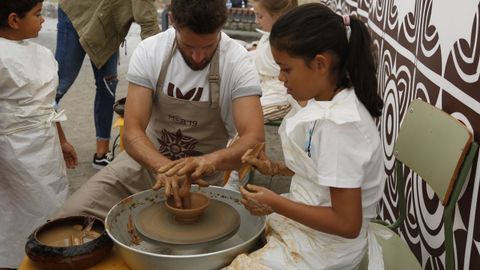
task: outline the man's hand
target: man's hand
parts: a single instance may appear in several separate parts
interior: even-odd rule
[[[197,179],[206,176],[213,174],[216,170],[216,165],[212,160],[205,156],[201,156],[197,157],[188,157],[176,160],[169,163],[159,168],[157,172],[163,174],[170,177],[175,175],[180,176],[184,176],[187,174],[191,175],[192,182],[200,185]],[[206,183],[203,179],[202,181]]]
[[[156,181],[152,188],[153,190],[157,190],[165,186],[165,193],[164,191],[166,197],[173,196],[174,198],[174,206],[178,208],[182,208],[182,196],[185,197],[190,193],[179,190],[183,187],[185,188],[187,183],[187,179],[186,175],[180,176],[176,175],[170,176],[161,173],[157,173],[155,177]],[[209,185],[208,183],[202,179],[196,179],[194,183],[204,187]]]
[[[69,142],[65,141],[66,142],[61,143],[61,147],[63,155],[66,165],[67,168],[71,169],[75,168],[78,164],[78,160],[76,152],[74,148]]]
[[[240,192],[242,196],[241,202],[245,207],[252,215],[261,216],[270,214],[274,212],[270,204],[278,195],[270,190],[266,188],[254,185],[248,184],[245,188],[240,186]]]

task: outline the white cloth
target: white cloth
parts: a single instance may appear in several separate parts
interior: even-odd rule
[[[254,59],[256,68],[260,77],[260,82],[262,90],[262,96],[260,100],[262,106],[283,105],[288,104],[287,97],[287,90],[282,82],[278,79],[280,68],[274,60],[269,41],[270,32],[265,32],[257,29],[262,35],[261,39],[258,42],[256,49],[252,52]]]
[[[297,175],[311,180],[301,185],[307,185],[304,190],[291,190],[297,200],[301,200],[313,204],[331,206],[329,196],[325,196],[326,201],[321,201],[314,191],[316,186],[347,188],[362,188],[362,202],[364,218],[374,218],[376,214],[376,204],[382,198],[385,175],[382,153],[382,147],[378,130],[371,116],[363,104],[358,100],[353,89],[344,89],[335,96],[332,101],[320,101],[310,100],[306,106],[302,108],[291,98],[292,110],[286,117],[290,118],[284,121],[285,136],[282,140],[284,154],[287,165],[294,164],[300,168],[295,171]],[[306,151],[309,140],[311,143],[310,150],[312,158],[308,158]],[[317,121],[310,140],[309,131],[315,121]],[[304,158],[302,163],[297,162],[298,158]]]
[[[381,197],[384,185],[383,158],[376,153],[382,150],[379,135],[373,120],[364,106],[357,99],[352,89],[343,89],[332,101],[320,102],[312,100],[303,108],[289,96],[293,108],[286,116],[279,129],[286,164],[295,174],[292,178],[289,199],[310,205],[331,206],[329,187],[362,187],[363,226],[359,235],[356,239],[348,239],[314,230],[292,220],[277,214],[273,214],[267,217],[267,245],[249,255],[241,255],[234,260],[230,268],[237,269],[357,269],[368,248],[370,269],[383,269],[383,261],[381,250],[369,226],[369,220],[374,214],[374,207]],[[311,140],[312,158],[308,157],[304,149],[306,137],[310,141],[308,133],[314,120],[318,121]],[[346,149],[339,144],[349,145],[353,142],[360,144],[350,149]],[[332,134],[338,137],[342,140],[337,143]],[[330,156],[324,156],[323,150],[328,151]],[[328,166],[335,166],[335,170],[329,170]],[[323,138],[325,132],[330,135]],[[363,163],[363,168],[357,165]],[[351,156],[347,160],[344,156]],[[355,170],[355,174],[348,175]],[[347,137],[344,132],[353,138]]]
[[[11,41],[0,37],[0,119],[0,262],[0,267],[7,267],[14,268],[18,267],[24,255],[24,248],[28,235],[38,226],[45,222],[47,218],[63,204],[68,192],[68,184],[65,165],[54,122],[64,119],[63,113],[58,114],[53,110],[56,88],[58,83],[56,62],[51,52],[46,48],[34,43],[26,41]]]
[[[222,32],[219,46],[220,52],[220,99],[219,103],[221,110],[221,116],[226,125],[230,137],[234,136],[236,132],[233,120],[232,102],[235,98],[254,95],[261,96],[258,75],[255,70],[253,62],[248,53],[239,43],[232,39]],[[132,83],[151,89],[156,89],[157,80],[164,58],[168,56],[171,51],[171,45],[175,37],[175,29],[171,28],[163,32],[142,41],[135,50],[130,61],[127,76],[127,80]],[[198,101],[209,101],[209,86],[208,79],[209,65],[203,69],[198,71],[192,70],[186,63],[178,49],[176,51],[168,68],[165,80],[164,87],[164,93],[168,93],[168,86],[170,82],[176,86],[175,92],[178,90],[184,95],[193,89],[203,88],[202,96]]]

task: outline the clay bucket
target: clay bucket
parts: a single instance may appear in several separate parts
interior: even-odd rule
[[[82,230],[89,221],[89,216],[71,216],[50,221],[36,229],[28,238],[25,248],[27,256],[39,266],[43,269],[68,270],[85,269],[96,264],[110,252],[114,244],[106,232],[103,221],[95,217],[92,226],[87,235]],[[68,238],[76,240],[72,243]]]

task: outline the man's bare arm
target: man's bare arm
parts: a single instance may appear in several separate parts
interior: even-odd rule
[[[233,101],[233,115],[235,124],[239,137],[231,146],[225,149],[221,149],[210,154],[210,155],[214,156],[217,170],[227,170],[236,169],[241,166],[241,157],[248,149],[252,148],[257,144],[265,141],[262,109],[260,104],[260,100],[258,96],[239,97]]]
[[[154,172],[162,165],[170,160],[163,156],[154,146],[147,136],[145,131],[150,119],[152,110],[153,90],[131,83],[129,83],[125,109],[125,122],[123,140],[126,152],[134,159],[142,165],[151,171]]]

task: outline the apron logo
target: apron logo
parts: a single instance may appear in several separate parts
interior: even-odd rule
[[[167,92],[168,96],[186,100],[195,101],[199,101],[202,95],[203,91],[203,87],[193,88],[191,90],[187,91],[185,95],[183,94],[182,93],[181,89],[177,87],[172,83],[170,82],[168,85]]]
[[[198,156],[203,155],[203,153],[195,150],[196,145],[198,144],[198,140],[191,137],[185,136],[181,133],[183,132],[179,129],[173,133],[167,131],[164,128],[161,132],[161,138],[156,140],[160,143],[159,151],[165,156],[172,160],[176,160],[182,158],[190,156]]]
[[[178,116],[169,114],[168,116],[168,120],[185,126],[196,127],[198,126],[198,122],[194,120],[187,120],[182,118]]]

